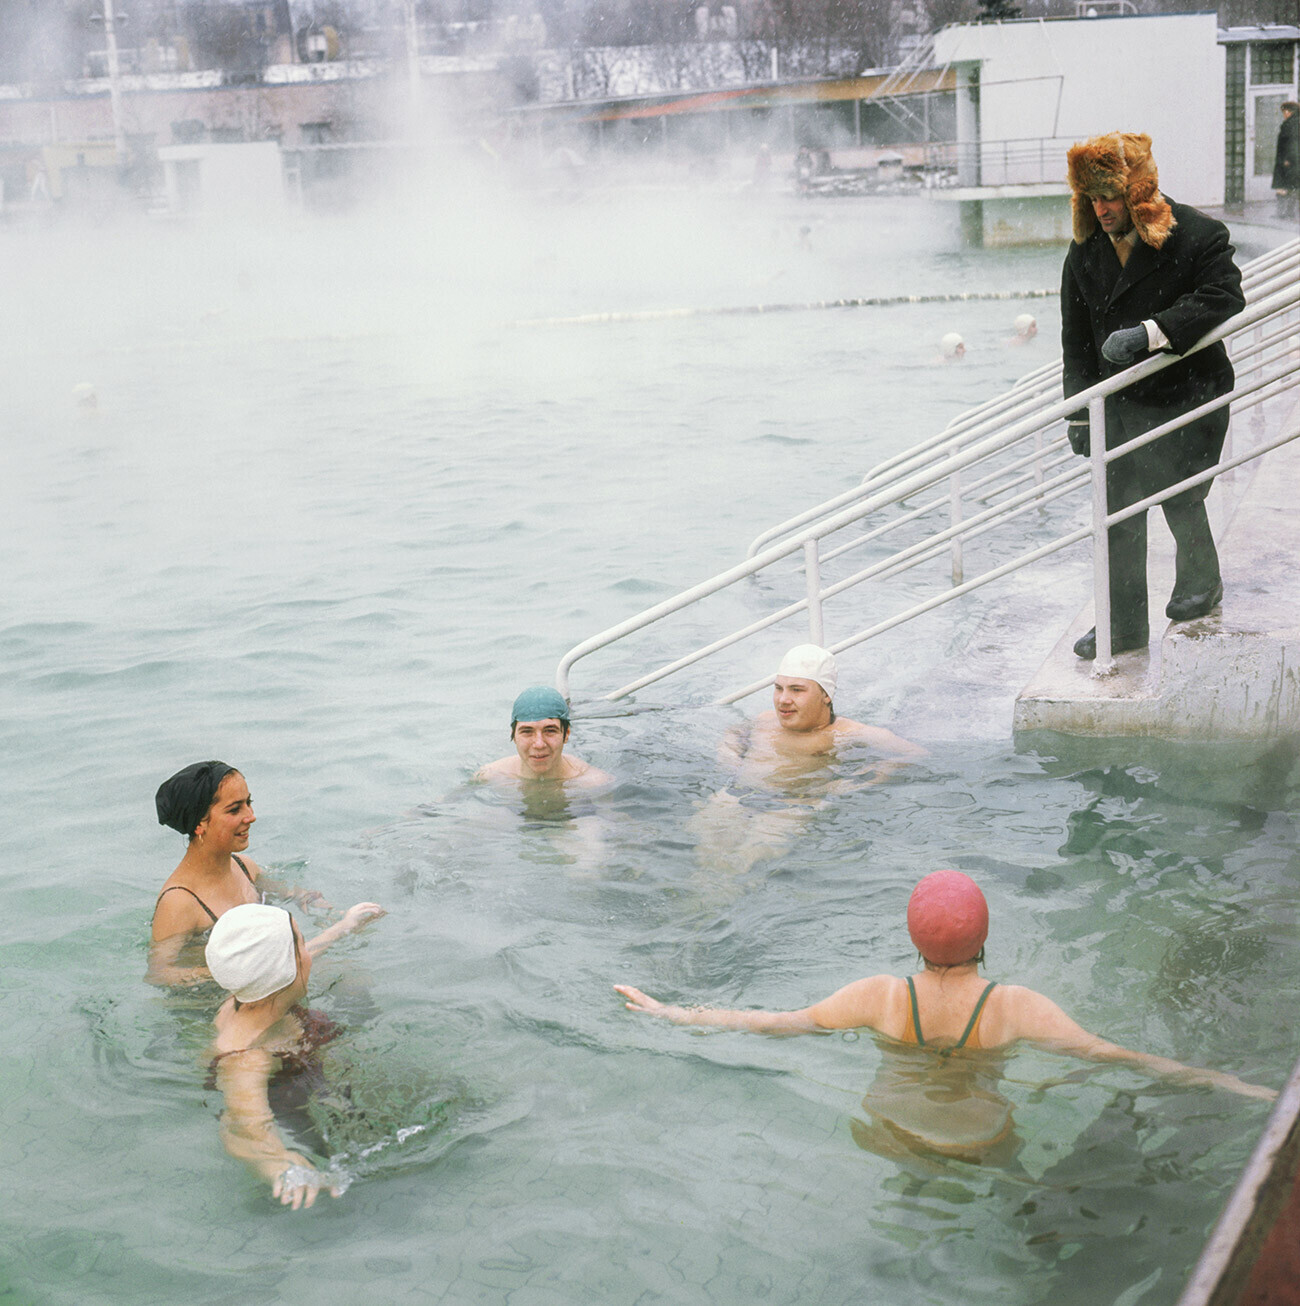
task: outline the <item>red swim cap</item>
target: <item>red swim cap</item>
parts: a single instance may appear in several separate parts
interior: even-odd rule
[[[914,888],[908,903],[907,922],[912,941],[925,960],[938,965],[955,965],[973,960],[980,952],[988,933],[988,907],[983,893],[970,877],[956,870],[940,870],[925,876]]]

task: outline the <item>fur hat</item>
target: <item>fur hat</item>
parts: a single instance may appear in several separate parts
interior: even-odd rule
[[[1149,246],[1159,250],[1176,224],[1170,205],[1159,191],[1157,170],[1151,151],[1151,138],[1145,134],[1116,132],[1097,136],[1071,147],[1068,153],[1068,180],[1072,193],[1073,238],[1080,245],[1096,230],[1097,222],[1091,203],[1092,198],[1122,198],[1140,239]]]

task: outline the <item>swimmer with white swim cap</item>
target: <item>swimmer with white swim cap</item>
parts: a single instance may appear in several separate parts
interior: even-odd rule
[[[612,782],[612,777],[581,759],[564,753],[570,733],[570,712],[568,703],[556,690],[545,686],[535,686],[523,691],[517,696],[512,709],[511,736],[517,752],[482,767],[475,776],[476,780],[500,780],[561,782],[578,787],[594,787]]]
[[[954,331],[945,334],[940,341],[941,359],[945,362],[953,362],[962,359],[967,351],[962,335]]]
[[[1013,324],[1014,328],[1014,335],[1007,340],[1007,344],[1014,346],[1022,346],[1027,344],[1035,338],[1038,332],[1037,321],[1031,313],[1021,313],[1015,317]]]
[[[760,715],[750,726],[730,732],[723,746],[723,761],[748,764],[767,755],[774,763],[783,757],[827,754],[839,744],[864,743],[887,757],[902,761],[924,757],[927,751],[882,727],[870,726],[836,715],[832,701],[838,684],[838,667],[833,654],[818,645],[804,644],[788,650],[778,668],[773,687],[773,710]]]
[[[1000,1049],[1024,1041],[1058,1053],[1093,1061],[1126,1063],[1154,1076],[1189,1084],[1206,1085],[1265,1100],[1276,1098],[1275,1091],[1222,1072],[1189,1067],[1171,1059],[1133,1051],[1108,1042],[1082,1028],[1047,997],[1023,986],[985,981],[978,973],[990,922],[984,894],[970,877],[952,869],[927,874],[914,888],[906,908],[909,933],[923,963],[923,970],[905,979],[882,973],[856,981],[810,1007],[789,1011],[729,1010],[663,1004],[630,985],[614,985],[629,1010],[666,1019],[674,1023],[781,1035],[868,1028],[898,1043],[930,1049],[943,1058],[961,1050]]]
[[[275,1127],[268,1091],[271,1077],[307,1069],[316,1050],[340,1031],[327,1017],[302,1008],[314,957],[340,938],[385,913],[376,903],[365,902],[351,906],[340,921],[306,942],[288,912],[277,906],[251,903],[231,907],[214,924],[204,953],[212,978],[230,994],[214,1017],[215,1035],[210,1051],[213,1076],[226,1101],[220,1123],[222,1141],[227,1151],[272,1186],[272,1196],[295,1209],[312,1206],[321,1188],[328,1187],[335,1198],[343,1191],[299,1152],[290,1150]]]

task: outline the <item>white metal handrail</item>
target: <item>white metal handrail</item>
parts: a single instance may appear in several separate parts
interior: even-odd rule
[[[804,595],[603,695],[608,701],[623,698],[782,621],[805,614],[810,639],[838,653],[1092,536],[1098,638],[1095,674],[1113,671],[1109,634],[1108,527],[1300,436],[1299,425],[1238,456],[1228,445],[1218,465],[1123,510],[1109,514],[1105,496],[1105,465],[1216,408],[1232,403],[1238,414],[1282,393],[1300,388],[1300,343],[1295,334],[1300,328],[1300,240],[1249,263],[1243,278],[1248,300],[1246,310],[1195,344],[1188,355],[1223,339],[1229,341],[1239,381],[1231,393],[1112,450],[1105,447],[1105,399],[1187,356],[1158,355],[1067,399],[1060,397],[1059,361],[1033,371],[1007,393],[962,415],[939,434],[878,465],[861,484],[759,535],[744,561],[589,638],[567,652],[556,669],[556,687],[569,697],[571,669],[580,659],[801,553]],[[894,576],[946,553],[952,554],[952,587],[833,643],[824,636],[823,603],[857,585]],[[1094,523],[1067,531],[966,581],[963,574],[962,544],[994,533],[1000,525],[1070,496],[1091,480]],[[948,507],[950,523],[841,579],[823,586],[822,566],[853,550]],[[1064,450],[1062,419],[1085,407],[1091,412],[1092,455],[1076,465]],[[825,551],[823,539],[873,517],[868,531]],[[772,683],[771,676],[718,699],[731,703]],[[919,505],[907,501],[942,483],[948,491]],[[968,515],[967,501],[979,507]]]

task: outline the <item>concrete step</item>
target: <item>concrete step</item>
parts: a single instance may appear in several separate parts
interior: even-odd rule
[[[1270,738],[1300,729],[1300,461],[1300,440],[1259,459],[1226,529],[1215,521],[1225,589],[1223,605],[1204,618],[1184,623],[1154,623],[1149,648],[1117,655],[1114,674],[1100,675],[1073,655],[1073,642],[1094,624],[1091,603],[1078,616],[1015,702],[1014,731],[1051,730],[1073,735],[1244,738]],[[1173,588],[1172,544],[1158,509],[1148,514],[1151,543],[1149,578],[1153,619],[1162,615],[1165,598]],[[1283,413],[1269,414],[1269,433],[1298,429],[1300,405],[1293,401]],[[1212,523],[1221,489],[1216,485],[1209,498]]]

